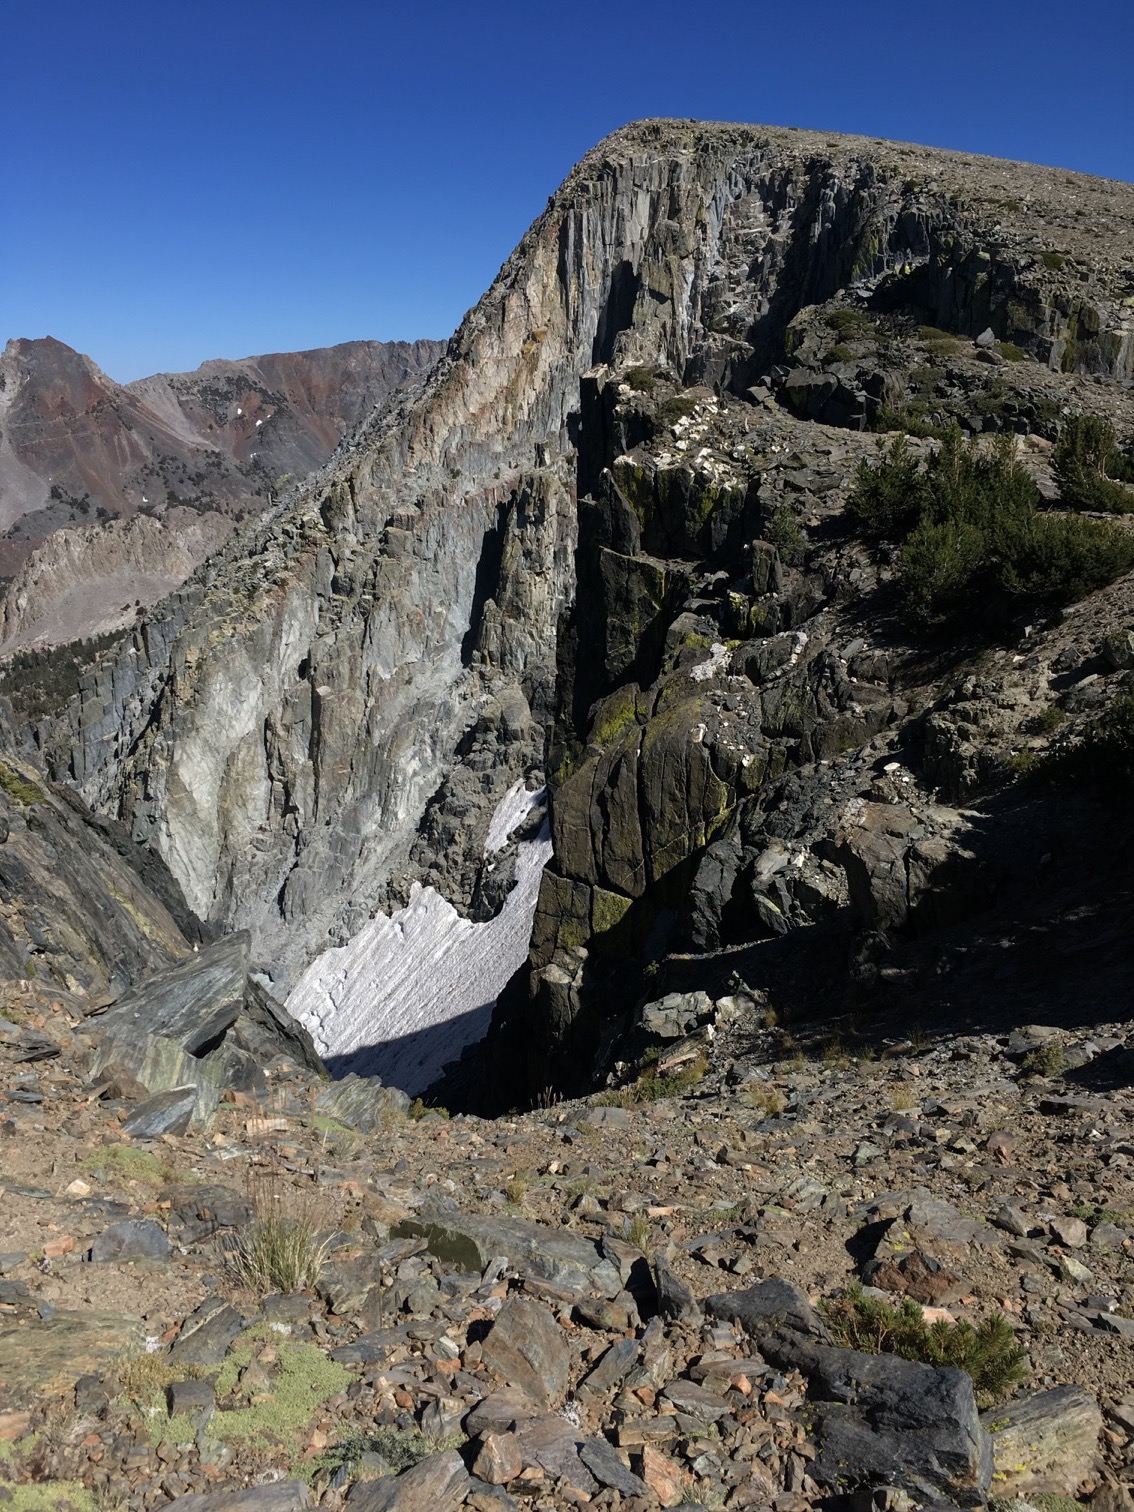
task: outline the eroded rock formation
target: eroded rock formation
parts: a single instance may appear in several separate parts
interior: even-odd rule
[[[1033,433],[1035,474],[1050,488],[1043,446],[1070,400],[1088,412],[1120,412],[1134,352],[1129,240],[1134,190],[1065,173],[859,139],[742,127],[645,122],[615,134],[584,159],[530,230],[417,395],[397,398],[370,418],[300,497],[242,532],[88,675],[81,698],[34,733],[47,765],[164,858],[196,912],[218,929],[246,928],[278,985],[427,879],[465,909],[474,903],[489,814],[516,779],[549,780],[556,860],[542,890],[531,962],[544,1065],[587,1075],[611,1007],[641,991],[643,967],[677,943],[701,951],[779,933],[847,906],[833,802],[861,798],[861,771],[841,779],[840,757],[897,738],[911,712],[902,654],[883,634],[885,568],[835,525],[853,467],[891,416],[966,417],[968,429]],[[791,818],[769,829],[764,816],[771,793]],[[930,875],[932,844],[909,872]]]

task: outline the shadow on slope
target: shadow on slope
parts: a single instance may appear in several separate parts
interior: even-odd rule
[[[458,1059],[464,1049],[482,1039],[488,1028],[494,1005],[490,1002],[452,1018],[376,1044],[363,1045],[348,1053],[324,1056],[324,1062],[335,1080],[351,1074],[379,1078],[384,1085],[400,1088],[411,1096],[421,1095],[440,1078],[446,1065]]]

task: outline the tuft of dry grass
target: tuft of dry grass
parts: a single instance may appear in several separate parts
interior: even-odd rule
[[[740,1100],[767,1118],[776,1116],[783,1112],[786,1105],[786,1098],[778,1088],[768,1083],[747,1086],[741,1093]]]
[[[237,1234],[235,1243],[228,1253],[228,1261],[238,1283],[261,1296],[274,1292],[291,1293],[315,1288],[328,1257],[334,1224],[327,1221],[329,1215],[313,1193],[302,1192],[283,1182],[274,1167],[249,1171],[248,1194],[255,1214],[251,1223]]]

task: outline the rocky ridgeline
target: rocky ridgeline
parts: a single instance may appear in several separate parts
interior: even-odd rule
[[[859,139],[753,128],[648,122],[617,133],[580,163],[517,249],[417,396],[376,413],[298,502],[242,535],[93,673],[82,701],[36,735],[53,775],[75,782],[94,806],[115,813],[165,858],[196,913],[224,928],[247,928],[282,992],[328,937],[340,942],[429,872],[460,908],[470,904],[467,854],[457,855],[454,876],[418,836],[461,826],[477,846],[496,800],[521,773],[537,779],[542,741],[566,713],[557,632],[574,600],[598,591],[575,558],[577,516],[606,468],[643,439],[643,429],[603,431],[612,399],[611,374],[642,368],[734,397],[759,429],[768,407],[809,417],[786,443],[800,460],[793,480],[769,456],[730,470],[754,532],[781,490],[806,506],[844,487],[848,430],[819,438],[813,417],[860,425],[896,407],[985,414],[980,426],[1051,433],[1061,407],[1124,403],[1130,363],[1130,188],[1049,170]],[[732,551],[720,567],[707,560],[726,546],[723,519],[742,519],[701,477],[690,439],[676,436],[669,474],[700,518],[721,509],[718,525],[658,547],[663,557],[742,577],[748,565]],[[679,611],[680,574],[669,568],[648,621],[612,627],[625,641],[624,670],[636,676],[634,638],[663,635],[658,609]],[[859,322],[818,353],[814,317],[832,301]],[[494,766],[460,777],[468,753],[488,749]],[[531,714],[501,728],[500,700]],[[748,639],[759,629],[751,622],[727,634]],[[927,349],[913,321],[932,323]]]
[[[1134,1462],[1134,1298],[1129,1275],[1134,1189],[1127,1022],[1076,1033],[1026,1025],[1005,1036],[952,1034],[933,1044],[880,1040],[866,1056],[790,1052],[754,998],[674,994],[640,1013],[638,1032],[658,1049],[658,1073],[700,1057],[683,1095],[593,1098],[495,1122],[430,1112],[371,1082],[326,1082],[300,1035],[251,1006],[239,943],[205,947],[134,998],[93,1014],[85,998],[25,981],[7,989],[0,1038],[5,1073],[0,1278],[0,1490],[15,1506],[227,1509],[321,1506],[366,1509],[728,1506],[777,1508],[1036,1505],[1080,1496],[1102,1512],[1127,1510]],[[865,1299],[918,1303],[931,1319],[1006,1320],[1027,1374],[1018,1390],[951,1368],[846,1347],[834,1299],[857,1278]],[[245,1263],[271,1223],[305,1234],[308,1285],[281,1294]],[[216,1095],[160,1094],[176,1042]]]
[[[440,1508],[847,1505],[878,1512],[1064,1496],[1127,1512],[1132,1475],[1130,925],[1128,784],[1134,579],[1085,567],[1092,593],[975,600],[950,637],[923,633],[903,610],[900,543],[856,527],[856,483],[887,429],[908,434],[907,488],[940,458],[996,458],[984,435],[1015,437],[1024,522],[1041,546],[1058,519],[1113,562],[1128,561],[1125,522],[1104,539],[1065,506],[1053,444],[1073,415],[1105,419],[1130,441],[1134,190],[1057,172],[863,140],[739,127],[644,122],[605,141],[569,177],[423,385],[371,415],[304,492],[242,531],[86,671],[70,704],[7,683],[0,785],[0,1052],[7,1060],[0,1349],[9,1478],[17,1498],[124,1495],[128,1506]],[[547,788],[555,857],[543,877],[528,965],[502,994],[489,1037],[433,1091],[452,1119],[370,1079],[331,1080],[278,1000],[312,957],[427,880],[478,920],[504,901],[484,858],[490,816],[518,779]],[[1001,1352],[999,1381],[926,1362],[954,1318]],[[259,1260],[298,1232],[307,1264],[269,1285]],[[912,1330],[916,1360],[850,1347]],[[985,451],[946,450],[957,422]]]

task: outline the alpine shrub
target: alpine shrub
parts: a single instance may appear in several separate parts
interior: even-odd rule
[[[1134,512],[1134,489],[1124,486],[1124,482],[1134,483],[1134,471],[1129,460],[1117,447],[1114,428],[1108,420],[1098,416],[1081,415],[1069,417],[1062,428],[1053,455],[1053,470],[1063,502],[1073,507],[1121,514]]]

